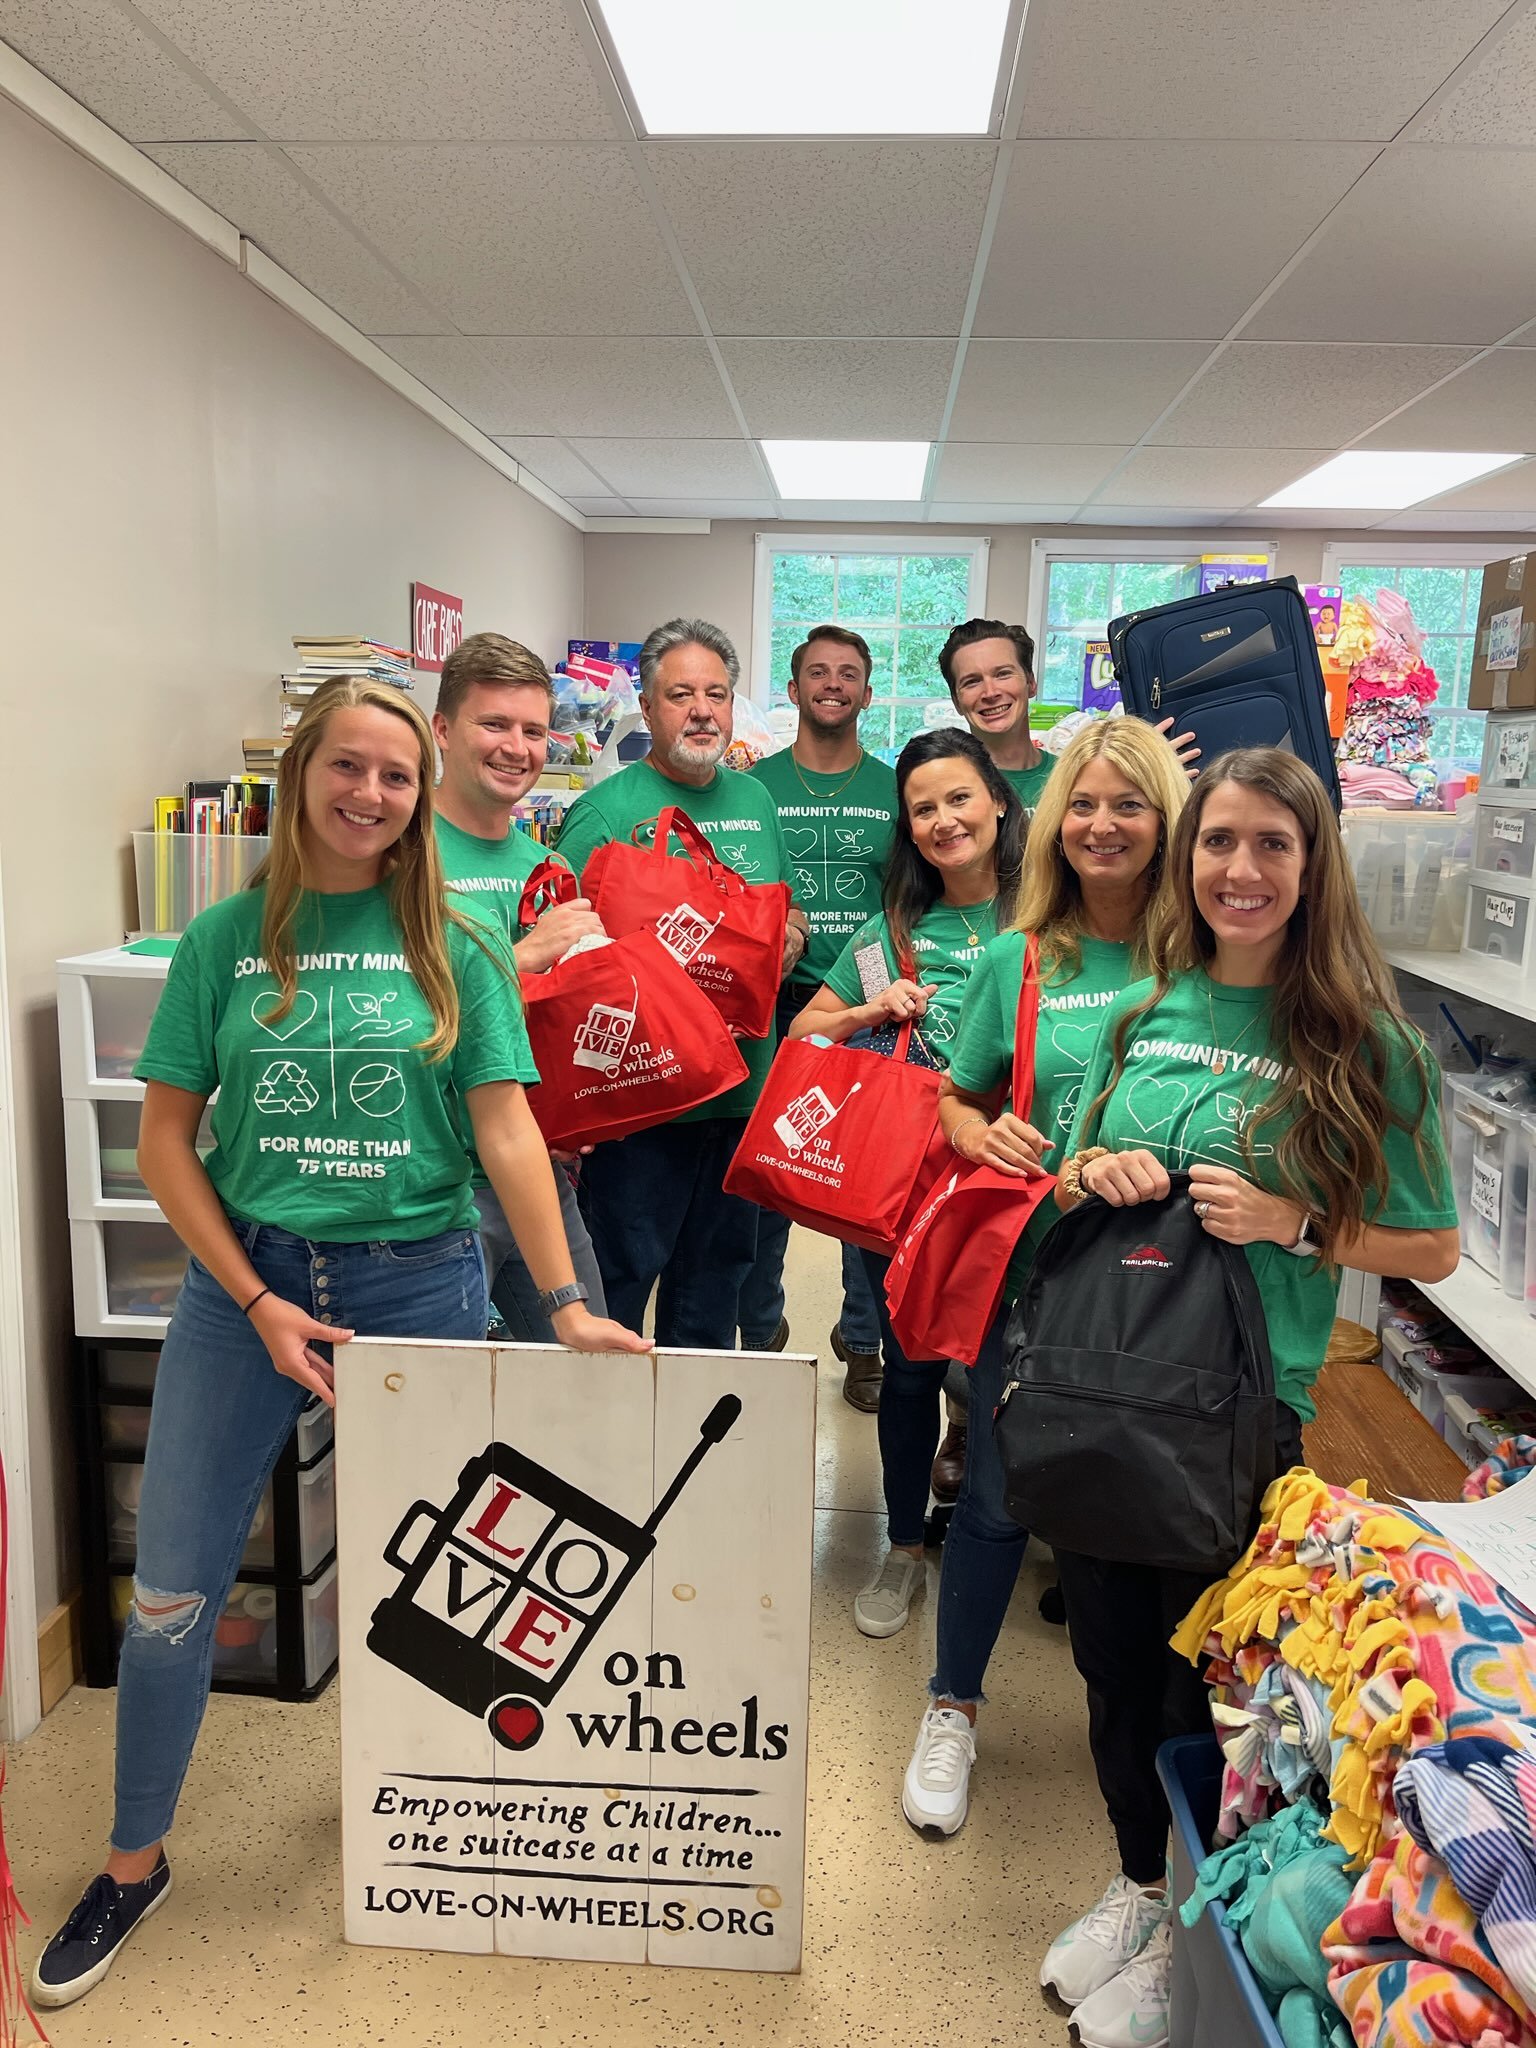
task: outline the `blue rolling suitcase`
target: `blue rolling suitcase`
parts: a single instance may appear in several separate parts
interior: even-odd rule
[[[1327,712],[1326,691],[1309,615],[1294,577],[1235,586],[1116,618],[1109,625],[1111,655],[1127,712],[1155,723],[1172,716],[1175,732],[1193,731],[1200,746],[1203,765],[1235,746],[1282,746],[1307,762],[1318,774],[1338,811],[1341,795]]]

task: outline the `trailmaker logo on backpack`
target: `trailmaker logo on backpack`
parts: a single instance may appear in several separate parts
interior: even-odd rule
[[[1146,1244],[1127,1252],[1118,1262],[1120,1268],[1125,1270],[1170,1273],[1174,1270],[1173,1261],[1155,1244]]]

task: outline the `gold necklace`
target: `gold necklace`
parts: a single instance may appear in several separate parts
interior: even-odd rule
[[[818,793],[807,780],[791,745],[789,750],[792,766],[806,793],[819,801],[830,802],[846,789],[861,770],[865,757],[864,750],[860,747],[854,768],[844,781],[831,791]]]
[[[1220,1048],[1217,1042],[1217,1030],[1214,1008],[1214,985],[1207,973],[1209,1011],[1213,1057],[1211,1063],[1211,1070],[1217,1077],[1224,1073],[1228,1063],[1227,1054],[1234,1051],[1256,1022],[1260,1021],[1262,1012],[1257,1011],[1249,1019],[1230,1047]]]
[[[967,907],[953,906],[965,927],[970,947],[979,948],[983,942],[978,933],[972,928],[974,923],[980,921],[967,914]],[[979,910],[995,907],[997,898],[995,893],[992,898],[972,908]]]

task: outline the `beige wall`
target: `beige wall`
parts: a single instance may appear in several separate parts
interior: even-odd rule
[[[55,958],[120,940],[130,914],[125,851],[130,830],[147,823],[152,797],[190,777],[239,770],[241,736],[274,729],[277,678],[295,631],[407,636],[409,584],[414,577],[463,596],[468,627],[508,626],[550,655],[583,623],[582,537],[245,281],[230,266],[1,100],[0,384],[5,416],[0,536],[7,769],[0,834],[16,1087],[39,1610],[46,1613],[74,1579],[69,1381],[72,1319],[53,974]]]
[[[586,540],[586,633],[606,639],[639,639],[653,625],[677,613],[713,619],[732,636],[747,671],[752,634],[754,538],[761,524],[718,521],[708,535],[589,535]],[[1060,537],[1063,527],[889,526],[857,525],[847,532],[978,536],[989,538],[988,614],[1021,623],[1027,619],[1032,541],[1043,536]],[[1367,541],[1360,531],[1282,530],[1277,539],[1277,572],[1304,583],[1320,581],[1324,546],[1330,538],[1355,547]],[[1400,533],[1381,536],[1384,552],[1447,540],[1457,547],[1488,541],[1510,555],[1521,551],[1523,540],[1497,534]],[[1073,538],[1119,542],[1140,537],[1163,545],[1176,535],[1169,528],[1071,527]],[[1217,537],[1236,554],[1257,546],[1270,536],[1229,533]],[[831,522],[786,522],[774,531],[839,532]]]

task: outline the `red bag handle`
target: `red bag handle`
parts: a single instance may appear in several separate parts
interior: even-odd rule
[[[1028,1121],[1034,1092],[1036,1039],[1039,1011],[1039,941],[1032,933],[1027,939],[1016,1019],[1012,1082],[1012,1113]]]
[[[671,838],[676,837],[684,849],[684,856],[718,889],[732,893],[742,891],[747,886],[740,876],[718,858],[708,838],[686,812],[676,806],[666,806],[658,813],[654,827],[653,850],[663,856],[667,855]]]
[[[535,866],[525,881],[519,904],[518,923],[520,928],[531,927],[544,909],[560,903],[576,900],[580,894],[580,885],[575,875],[563,862],[547,858]]]

